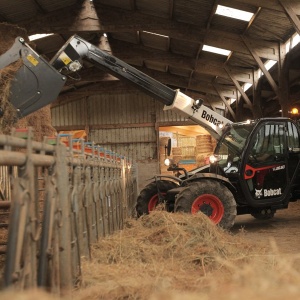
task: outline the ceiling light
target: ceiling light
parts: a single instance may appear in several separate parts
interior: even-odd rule
[[[289,113],[296,115],[294,114],[298,114],[298,109],[296,108],[292,108],[291,112]]]
[[[218,5],[216,12],[216,14],[224,16],[241,20],[246,21],[250,21],[253,15],[253,13],[229,7],[220,5]]]
[[[220,48],[210,46],[206,45],[204,45],[202,49],[204,51],[210,52],[223,55],[228,56],[231,52],[232,51]]]

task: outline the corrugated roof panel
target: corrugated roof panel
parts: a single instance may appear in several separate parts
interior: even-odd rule
[[[76,0],[50,0],[52,1],[46,0],[35,0],[36,5],[46,12],[50,12],[74,5],[78,3],[78,1]]]
[[[193,81],[204,82],[212,82],[215,78],[215,76],[211,75],[204,75],[198,72],[194,72],[196,73],[193,73],[192,79]]]
[[[166,66],[166,64],[153,61],[145,60],[144,63],[146,67],[150,69],[155,70],[162,72],[167,72],[168,66],[167,64]]]
[[[267,9],[261,9],[259,14],[247,32],[248,35],[252,37],[257,39],[272,40],[274,41],[282,39],[285,42],[291,34],[291,32],[295,31],[292,24],[287,17],[285,13],[276,11],[277,12]]]
[[[258,65],[250,54],[249,52],[249,55],[241,53],[238,53],[234,52],[230,58],[229,62],[231,66],[242,67],[257,69],[258,67]]]
[[[190,69],[185,69],[173,66],[169,66],[169,73],[171,74],[178,75],[183,77],[187,77],[188,79],[189,75],[190,77],[191,71]]]
[[[132,65],[136,67],[142,67],[144,64],[144,62],[142,58],[140,57],[133,56],[130,58],[126,58],[126,60],[123,60],[127,62],[125,63]]]
[[[167,51],[169,47],[169,37],[146,32],[140,32],[140,37],[141,43],[145,46],[156,49],[161,50],[163,50]]]
[[[151,15],[160,17],[169,18],[170,15],[172,11],[171,1],[167,0],[153,0],[150,2],[147,0],[135,0],[135,5],[137,10],[139,10],[143,13],[149,14]]]
[[[227,56],[206,51],[201,51],[199,57],[199,59],[210,61],[219,62],[225,62],[227,58]]]
[[[214,1],[208,0],[204,1],[194,0],[175,0],[174,3],[173,15],[173,19],[177,21],[195,25],[201,27],[205,27],[206,25],[214,5]]]
[[[257,11],[257,6],[250,4],[246,2],[239,1],[225,0],[219,0],[218,3],[220,5],[230,7],[236,9],[242,10],[247,12],[254,13]],[[276,5],[276,3],[273,4]]]
[[[0,10],[2,17],[8,21],[15,23],[21,22],[29,19],[33,18],[39,14],[47,13],[73,5],[78,2],[75,0],[51,0],[53,1],[45,0],[38,0],[34,1],[30,0],[15,0],[11,1],[7,0],[0,0]]]
[[[137,32],[131,31],[133,32],[114,32],[110,33],[110,36],[115,39],[123,41],[132,43],[137,44],[139,43],[139,38]]]
[[[235,87],[231,79],[227,79],[220,77],[215,77],[214,76],[213,81],[216,84],[220,84],[233,87],[234,89]]]
[[[33,1],[29,0],[13,0],[15,1],[7,0],[4,0],[0,1],[0,9],[1,15],[9,21],[15,23],[28,19],[33,18],[37,14],[39,9],[38,7]]]
[[[243,34],[246,29],[248,25],[248,22],[232,18],[219,15],[214,15],[211,22],[210,27],[211,29],[222,30],[227,32],[239,34]]]
[[[132,0],[108,0],[110,1],[104,0],[97,0],[97,3],[111,6],[128,10],[132,10],[134,8],[132,4]]]
[[[174,39],[170,39],[170,51],[175,54],[180,54],[187,57],[195,57],[197,54],[199,50],[200,44],[198,43],[189,42],[182,40]]]

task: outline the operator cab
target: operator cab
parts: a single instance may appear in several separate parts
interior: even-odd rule
[[[300,148],[299,129],[296,124],[292,120],[285,118],[266,118],[253,122],[237,123],[229,126],[224,133],[215,150],[214,156],[216,161],[211,164],[211,172],[226,176],[236,188],[239,195],[238,199],[242,203],[251,203],[255,208],[261,205],[284,206],[290,199],[290,185],[294,182],[299,168]]]

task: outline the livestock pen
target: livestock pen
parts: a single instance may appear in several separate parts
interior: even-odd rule
[[[58,294],[65,290],[70,290],[81,282],[81,261],[83,257],[91,259],[91,244],[103,237],[123,228],[124,220],[133,214],[136,197],[136,168],[131,160],[106,150],[92,143],[86,143],[83,139],[73,140],[71,135],[60,135],[50,138],[45,137],[42,143],[33,140],[33,132],[30,128],[22,131],[14,130],[11,135],[0,135],[0,225],[0,258],[2,287],[12,287],[17,290],[39,286],[44,287],[53,293]]]

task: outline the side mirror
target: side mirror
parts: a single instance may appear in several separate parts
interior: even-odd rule
[[[167,145],[165,147],[165,151],[166,149],[165,153],[166,157],[170,156],[171,152],[171,140],[169,137]]]

